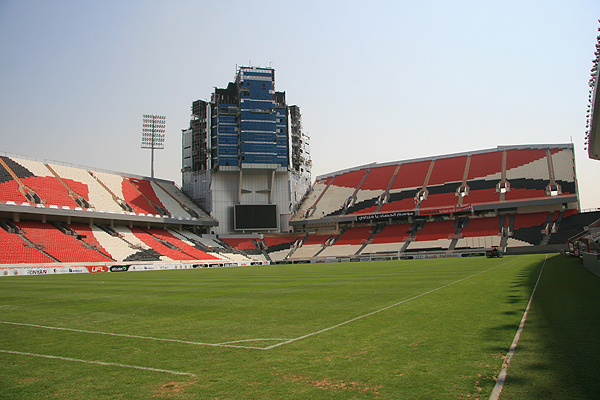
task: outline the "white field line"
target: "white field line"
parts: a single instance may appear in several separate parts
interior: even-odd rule
[[[493,390],[488,400],[498,400],[503,389],[506,378],[508,366],[514,354],[527,318],[531,305],[532,301],[542,275],[548,255],[547,254],[539,274],[538,278],[531,294],[531,296],[511,345],[508,352],[501,371],[499,375]]]
[[[98,331],[81,330],[77,329],[45,326],[33,324],[0,321],[0,324],[4,324],[20,326],[25,326],[45,329],[66,331],[82,333],[96,334],[139,339],[161,341],[203,346],[222,347],[263,350],[268,350],[335,329],[339,327],[386,310],[413,300],[471,278],[507,264],[512,265],[511,263],[507,262],[496,266],[431,290],[382,308],[326,328],[296,338],[288,339],[260,338],[231,341],[219,343],[213,343],[197,342],[174,339],[148,337],[136,335],[122,334]],[[271,346],[263,347],[236,345],[234,343],[250,342],[252,341],[282,341]]]
[[[219,347],[247,348],[252,349],[263,349],[259,347],[243,346],[239,346],[228,344],[226,343],[234,343],[236,342],[216,343],[210,343],[187,341],[183,340],[162,338],[148,337],[136,335],[122,334],[98,331],[81,330],[77,329],[57,327],[46,326],[22,323],[0,321],[0,324],[6,324],[10,325],[23,326],[46,329],[67,331],[81,333],[96,334],[130,338],[148,340],[172,342],[195,345]],[[284,339],[251,339],[246,341],[267,340],[286,340]]]
[[[273,338],[260,338],[258,339],[248,339],[232,341],[224,342],[217,344],[222,346],[234,343],[250,342],[255,341],[284,341],[289,339]]]
[[[364,318],[400,305],[445,288],[461,282],[499,267],[504,263],[496,266],[450,283],[428,291],[423,293],[382,308],[360,316],[351,319],[329,327],[296,338],[290,339],[284,342],[272,345],[264,348],[266,350],[281,346],[322,333],[326,332],[358,320]]]
[[[129,368],[157,372],[166,373],[178,375],[196,376],[195,374],[183,372],[168,370],[154,368],[148,367],[137,366],[115,363],[95,361],[84,360],[64,357],[38,354],[5,350],[0,349],[0,353],[4,353],[38,357],[52,359],[56,359],[65,361],[78,362],[90,364],[94,364],[106,366],[113,366],[125,368]]]

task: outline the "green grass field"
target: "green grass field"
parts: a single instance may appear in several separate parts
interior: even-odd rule
[[[149,398],[210,399],[488,399],[541,270],[545,255],[529,255],[499,259],[476,258],[355,263],[282,265],[230,268],[114,273],[10,277],[0,279],[0,399],[144,399]],[[530,313],[532,324],[527,323],[511,366],[502,399],[529,399],[532,388],[552,391],[552,385],[564,386],[570,375],[558,383],[552,374],[577,373],[579,360],[598,359],[598,336],[600,279],[582,268],[578,260],[552,255],[546,263]],[[572,333],[576,334],[575,357],[565,347],[559,351],[565,364],[558,369],[553,363],[556,346]],[[585,328],[596,337],[561,326],[559,336],[552,332],[566,312],[568,325],[592,318]],[[576,399],[597,398],[598,383],[578,381]],[[566,306],[557,300],[566,282],[576,292]],[[591,373],[598,371],[599,361],[593,361]],[[588,305],[585,293],[596,292]]]

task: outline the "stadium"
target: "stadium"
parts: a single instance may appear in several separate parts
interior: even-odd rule
[[[303,133],[299,106],[287,106],[284,92],[276,92],[273,68],[239,67],[235,80],[224,89],[215,89],[211,102],[194,101],[189,129],[182,130],[182,188],[170,181],[6,154],[0,158],[0,222],[3,245],[0,254],[3,275],[9,275],[121,270],[187,268],[346,261],[480,256],[493,251],[500,254],[546,253],[563,251],[580,254],[598,251],[597,240],[571,240],[600,219],[600,211],[580,213],[573,144],[545,144],[509,146],[393,162],[364,165],[319,176],[311,186],[309,137]],[[592,122],[590,152],[595,148],[593,138],[596,131]]]
[[[213,92],[210,101],[193,101],[189,127],[182,130],[182,187],[168,180],[4,153],[0,156],[0,343],[0,398],[128,398],[390,398],[591,399],[597,396],[599,292],[596,274],[600,274],[600,211],[581,211],[573,143],[514,145],[357,166],[320,175],[312,183],[309,138],[302,130],[300,107],[286,104],[285,92],[276,92],[273,68],[240,67],[233,82]],[[589,158],[599,159],[598,57],[592,71],[587,139]]]

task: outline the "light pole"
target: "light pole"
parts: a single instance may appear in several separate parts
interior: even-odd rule
[[[141,148],[151,149],[151,177],[154,178],[154,149],[164,149],[164,143],[166,120],[166,116],[150,115],[143,115],[143,120],[142,139]]]

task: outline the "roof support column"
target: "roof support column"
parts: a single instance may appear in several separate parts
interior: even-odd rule
[[[272,170],[271,178],[270,182],[269,193],[269,204],[272,204],[273,202],[273,194],[274,186],[275,174],[275,170]]]

